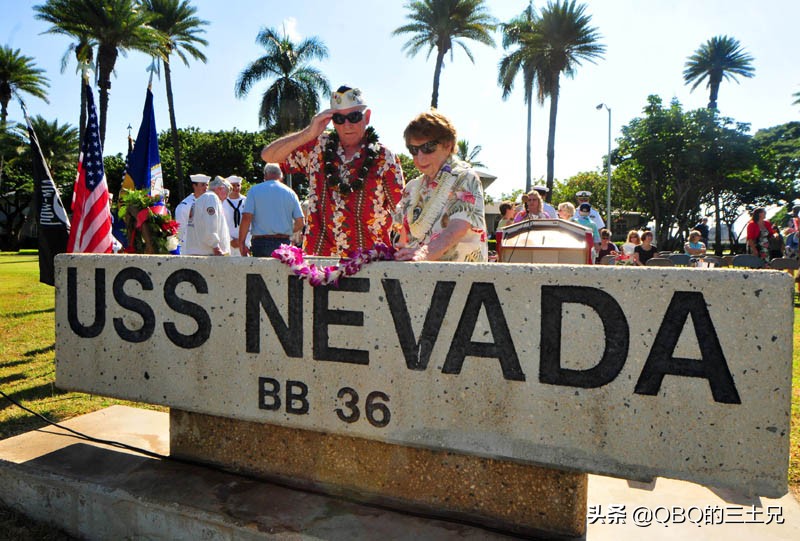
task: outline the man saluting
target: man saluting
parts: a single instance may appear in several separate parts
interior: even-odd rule
[[[331,107],[317,114],[305,129],[276,140],[261,151],[263,161],[284,163],[289,173],[303,173],[309,180],[308,209],[308,227],[304,245],[304,252],[313,255],[341,257],[357,249],[369,249],[377,243],[390,244],[391,213],[400,199],[403,182],[402,170],[396,156],[378,141],[378,136],[369,125],[371,114],[361,90],[341,85],[331,96]],[[335,131],[323,131],[332,119]]]

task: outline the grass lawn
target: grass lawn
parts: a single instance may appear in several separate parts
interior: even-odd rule
[[[0,389],[28,407],[54,420],[59,421],[117,404],[125,404],[152,409],[166,410],[162,408],[55,389],[54,383],[55,373],[54,362],[55,332],[54,288],[38,283],[38,260],[35,253],[0,253],[0,372]],[[788,481],[793,494],[800,499],[800,316],[800,309],[795,307],[791,444],[791,455]],[[30,540],[70,538],[46,526],[30,522],[23,517],[0,507],[0,539]],[[0,396],[0,439],[42,427],[44,422],[14,406]]]

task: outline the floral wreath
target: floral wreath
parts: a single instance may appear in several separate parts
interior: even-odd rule
[[[372,249],[358,249],[347,257],[341,258],[338,264],[321,268],[305,262],[302,250],[295,246],[284,244],[272,252],[272,257],[289,266],[291,271],[301,279],[306,279],[312,287],[331,285],[338,287],[338,283],[341,278],[355,275],[366,265],[378,260],[394,260],[395,249],[382,243],[376,243]]]
[[[169,214],[160,194],[152,196],[145,190],[123,190],[119,197],[120,205],[118,215],[124,220],[129,239],[127,253],[137,253],[166,254],[171,253],[177,248],[177,236],[179,225]]]
[[[337,150],[340,141],[338,134],[335,130],[330,133],[324,151],[324,171],[327,185],[333,188],[337,188],[342,195],[348,195],[352,192],[363,189],[367,175],[377,159],[380,148],[378,135],[372,127],[367,127],[364,138],[366,143],[366,156],[359,170],[357,180],[350,181],[342,179],[340,175]]]

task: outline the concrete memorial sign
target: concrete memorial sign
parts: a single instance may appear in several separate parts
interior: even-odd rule
[[[414,447],[453,450],[472,455],[636,479],[671,477],[772,497],[785,494],[788,465],[792,346],[792,278],[783,272],[728,269],[630,268],[591,266],[380,262],[333,287],[310,288],[277,261],[250,258],[60,255],[56,260],[57,385],[62,388],[169,406],[190,412],[351,436]]]

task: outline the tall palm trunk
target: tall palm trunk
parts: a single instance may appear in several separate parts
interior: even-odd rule
[[[525,193],[531,192],[532,182],[531,143],[532,135],[532,105],[533,99],[531,90],[529,95],[528,104],[527,134],[526,151],[526,189]],[[547,197],[547,201],[551,200],[549,191]]]
[[[708,108],[711,109],[717,109],[718,92],[721,82],[721,78],[710,81],[710,94]]]
[[[104,144],[106,129],[107,112],[109,100],[109,93],[111,85],[110,79],[117,58],[118,52],[116,46],[99,45],[98,60],[99,110],[99,125],[101,145],[104,149]]]
[[[550,108],[547,153],[547,177],[548,201],[553,190],[554,178],[554,158],[555,138],[556,122],[559,94],[559,77],[557,74],[549,94],[550,100]]]
[[[182,170],[182,164],[180,150],[180,145],[174,109],[174,102],[171,81],[171,71],[168,59],[164,61],[164,70],[170,122],[172,143],[174,152],[176,175],[177,199],[178,203],[184,199],[184,178]]]
[[[443,64],[443,60],[446,50],[442,47],[437,47],[437,55],[433,83],[433,87],[431,103],[431,108],[438,108],[439,84],[441,71]]]

